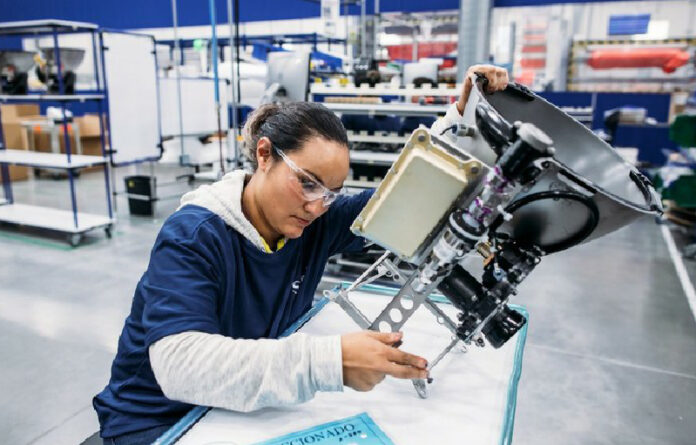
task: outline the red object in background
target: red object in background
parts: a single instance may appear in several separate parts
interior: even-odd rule
[[[457,42],[425,42],[418,44],[417,53],[417,58],[430,57],[442,57],[457,49]],[[412,60],[413,52],[413,44],[402,44],[400,45],[388,45],[387,48],[390,60]]]
[[[528,58],[524,59],[520,59],[520,66],[523,68],[528,68],[535,69],[544,68],[545,66],[545,62],[546,62],[545,58]]]
[[[542,53],[546,52],[546,46],[545,44],[541,44],[535,45],[537,44],[533,45],[526,45],[522,46],[521,52],[524,53]]]
[[[521,73],[514,78],[515,82],[528,86],[532,86],[535,76],[535,71],[531,70],[523,70]]]
[[[525,44],[546,44],[547,41],[547,37],[545,33],[543,34],[527,34],[524,36],[524,40]]]
[[[586,63],[594,69],[633,68],[656,67],[660,68],[666,73],[672,73],[678,68],[688,63],[691,55],[686,51],[674,48],[637,48],[639,49],[621,50],[597,50],[592,52]]]

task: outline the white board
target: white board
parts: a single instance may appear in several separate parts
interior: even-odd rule
[[[214,87],[214,79],[206,78],[181,78],[181,97],[183,120],[183,135],[189,135],[211,133],[217,132],[217,115],[215,106]],[[172,136],[180,134],[179,117],[179,110],[177,100],[177,78],[159,78],[159,85],[161,110],[162,136]],[[219,81],[219,85],[221,109],[221,127],[224,132],[228,127],[228,92],[229,88],[226,81]]]
[[[103,32],[103,43],[105,48],[104,63],[104,70],[109,99],[110,137],[112,149],[117,151],[112,155],[112,164],[121,165],[158,159],[160,155],[159,145],[160,141],[159,114],[157,91],[157,73],[154,53],[155,45],[152,36],[120,33]]]

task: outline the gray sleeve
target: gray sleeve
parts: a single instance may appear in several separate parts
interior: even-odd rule
[[[156,379],[166,398],[192,404],[216,407],[237,411],[248,412],[265,407],[297,404],[311,399],[317,391],[343,391],[342,358],[340,336],[310,336],[298,333],[280,340],[268,339],[251,340],[230,338],[221,335],[190,331],[161,338],[149,347],[150,362]]]
[[[459,126],[463,118],[459,112],[456,103],[452,103],[444,116],[436,120],[431,127],[430,133],[440,138],[444,138],[451,142],[456,144],[457,140],[457,133],[459,129]]]

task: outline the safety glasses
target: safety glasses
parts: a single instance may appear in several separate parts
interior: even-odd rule
[[[299,167],[279,148],[273,145],[273,149],[279,154],[288,167],[297,174],[291,177],[300,184],[303,196],[306,201],[315,201],[321,199],[325,207],[330,206],[344,190],[343,188],[336,190],[329,189],[322,184],[312,175],[303,169]]]

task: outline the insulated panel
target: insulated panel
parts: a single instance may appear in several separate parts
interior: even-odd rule
[[[433,145],[426,139],[425,143],[407,146],[352,227],[355,232],[387,248],[403,258],[409,258],[413,256],[442,218],[447,214],[453,203],[467,186],[467,164],[460,161]],[[425,130],[417,130],[411,140],[417,139],[416,133],[424,134]]]

